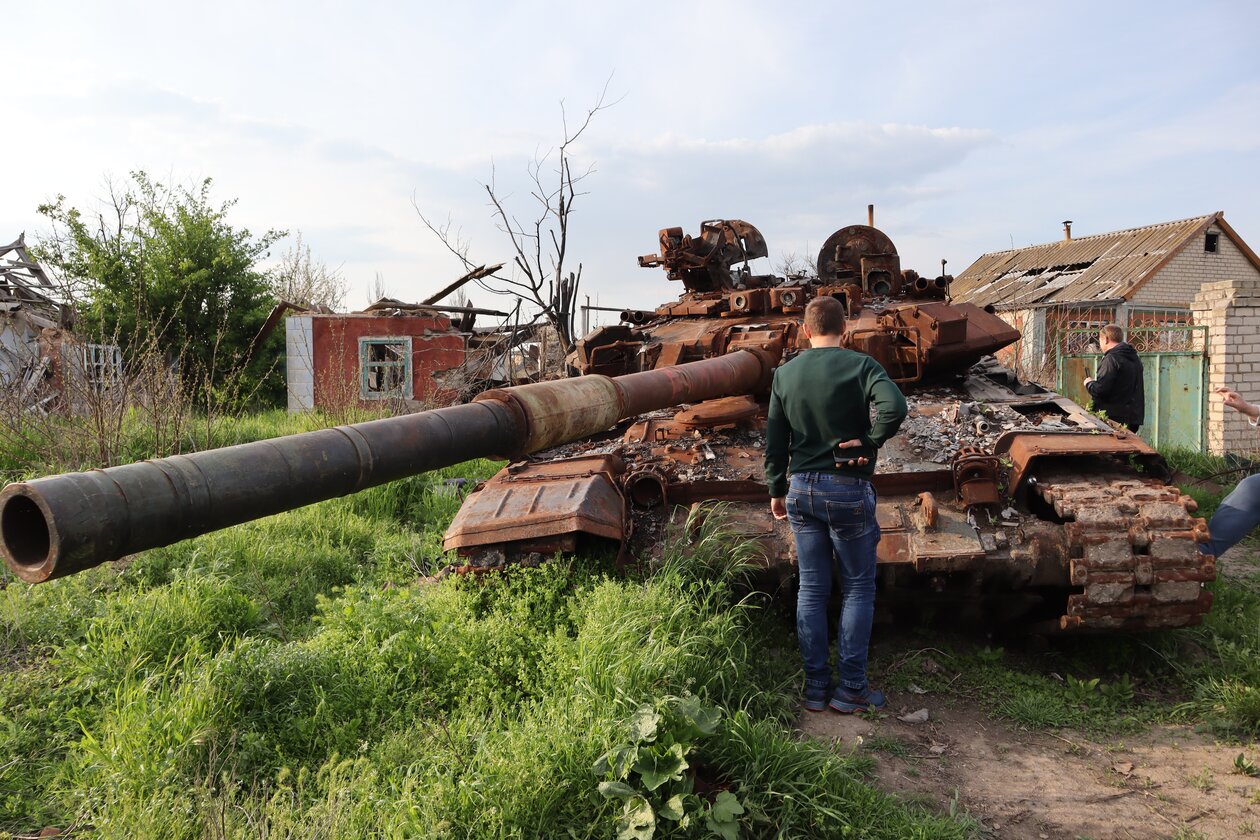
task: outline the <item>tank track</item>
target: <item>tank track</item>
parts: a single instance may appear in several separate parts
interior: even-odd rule
[[[1095,476],[1079,480],[1063,477],[1038,480],[1033,488],[1065,521],[1071,585],[1082,590],[1069,596],[1065,615],[1060,617],[1061,630],[1078,632],[1163,629],[1197,625],[1210,608],[1213,596],[1201,585],[1216,578],[1215,558],[1199,552],[1199,544],[1209,540],[1205,519],[1192,516],[1198,505],[1174,486],[1140,478]]]

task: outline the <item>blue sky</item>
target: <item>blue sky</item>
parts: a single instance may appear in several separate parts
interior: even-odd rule
[[[615,106],[598,115],[575,154],[594,169],[573,218],[571,255],[583,263],[584,291],[604,305],[646,307],[679,293],[660,270],[638,269],[635,257],[655,250],[657,229],[676,225],[693,232],[703,218],[742,218],[760,227],[772,258],[815,252],[832,230],[864,220],[868,202],[901,253],[903,266],[933,272],[943,257],[957,273],[983,252],[1056,239],[1066,218],[1081,235],[1222,211],[1243,237],[1260,246],[1260,3],[1237,1],[1186,3],[833,2],[515,3],[110,3],[6,3],[6,187],[0,194],[0,239],[45,229],[34,208],[59,193],[83,209],[105,195],[105,182],[141,168],[164,180],[215,179],[215,197],[239,200],[230,217],[242,227],[300,230],[318,258],[341,269],[351,284],[350,307],[362,307],[378,271],[392,296],[418,300],[459,274],[460,266],[422,226],[412,205],[460,227],[475,260],[495,263],[511,256],[493,225],[479,184],[493,173],[518,214],[528,216],[525,164],[561,139],[561,100],[572,115],[594,102],[607,79]],[[474,291],[475,304],[502,303]]]

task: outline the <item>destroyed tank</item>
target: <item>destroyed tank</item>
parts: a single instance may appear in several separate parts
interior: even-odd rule
[[[662,267],[685,288],[679,299],[649,311],[625,311],[620,325],[598,329],[578,342],[569,362],[581,376],[489,391],[467,404],[164,459],[10,484],[0,494],[0,550],[17,577],[34,584],[178,540],[478,457],[505,457],[512,463],[468,495],[444,538],[458,568],[489,568],[579,549],[588,542],[611,545],[622,559],[649,557],[678,511],[722,501],[730,523],[761,543],[765,578],[782,581],[793,578],[793,543],[786,524],[771,518],[762,469],[766,399],[774,368],[807,346],[799,329],[804,305],[816,295],[833,295],[847,308],[847,346],[874,356],[907,394],[911,415],[881,453],[877,470],[880,606],[893,609],[922,602],[991,620],[1021,622],[1034,630],[1088,632],[1187,626],[1199,622],[1212,601],[1200,584],[1215,578],[1214,561],[1196,549],[1208,537],[1191,501],[1168,483],[1162,458],[1137,436],[1111,427],[1066,398],[1017,380],[989,356],[1018,339],[1018,333],[990,311],[949,300],[949,276],[929,278],[902,269],[893,243],[872,224],[844,227],[825,240],[814,277],[752,275],[748,262],[769,253],[763,236],[746,221],[706,221],[695,238],[674,227],[660,232],[660,253],[640,258],[640,266]]]
[[[816,296],[838,298],[848,312],[845,346],[874,356],[906,395],[910,413],[898,434],[882,448],[873,480],[877,495],[879,608],[896,611],[927,604],[990,624],[1016,623],[1035,632],[1100,632],[1180,627],[1199,623],[1212,601],[1202,584],[1215,578],[1214,560],[1198,551],[1208,532],[1192,501],[1171,484],[1164,459],[1137,435],[1115,428],[1065,397],[1018,379],[991,355],[1018,340],[1020,334],[991,310],[949,299],[951,276],[926,277],[902,268],[893,242],[870,221],[833,232],[818,254],[816,276],[784,278],[750,273],[749,262],[769,252],[757,228],[741,220],[704,221],[695,237],[673,227],[659,231],[660,252],[639,258],[640,267],[660,267],[684,287],[680,298],[649,311],[625,310],[618,325],[601,327],[578,341],[569,361],[579,374],[624,377],[753,350],[777,366],[808,346],[800,326],[805,305]],[[763,389],[629,417],[610,432],[541,452],[510,465],[470,494],[446,534],[445,546],[474,566],[492,566],[577,548],[581,539],[607,539],[638,558],[649,557],[681,510],[722,501],[729,521],[762,544],[766,579],[789,579],[794,571],[794,544],[787,524],[771,517],[763,469],[768,391]]]

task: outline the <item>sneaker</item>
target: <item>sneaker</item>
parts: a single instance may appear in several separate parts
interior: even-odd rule
[[[803,707],[806,711],[813,712],[822,712],[828,707],[828,699],[832,692],[832,687],[829,685],[825,687],[814,687],[806,685]]]
[[[842,687],[831,698],[828,705],[832,710],[844,714],[860,713],[870,711],[882,711],[886,703],[886,699],[883,693],[868,686],[861,692],[853,692]]]

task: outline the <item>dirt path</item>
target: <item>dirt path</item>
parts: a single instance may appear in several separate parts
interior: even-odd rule
[[[850,750],[861,749],[874,758],[881,788],[948,813],[951,808],[974,816],[996,838],[1019,840],[1145,840],[1149,838],[1260,838],[1260,780],[1235,771],[1234,762],[1239,753],[1260,762],[1260,744],[1225,744],[1184,726],[1158,726],[1138,736],[1100,741],[1071,731],[1036,732],[993,720],[956,697],[890,693],[887,712],[871,719],[827,713],[805,715],[798,725],[804,734]],[[1260,541],[1250,540],[1217,559],[1220,574],[1240,580],[1253,579],[1260,567]],[[897,718],[927,707],[931,719],[921,724],[906,723]]]
[[[1111,742],[1097,742],[1069,731],[1054,735],[1019,730],[937,696],[891,695],[887,714],[871,719],[830,713],[806,714],[799,724],[803,733],[846,749],[870,748],[883,789],[947,812],[953,807],[980,820],[995,838],[1097,840],[1177,837],[1232,838],[1260,835],[1260,780],[1233,771],[1239,747],[1215,743],[1185,727],[1159,727],[1145,734]],[[896,717],[927,707],[931,720],[922,724],[904,723]],[[1244,749],[1250,758],[1256,755],[1255,744]]]
[[[867,718],[830,713],[804,714],[798,724],[802,734],[871,756],[882,789],[940,811],[971,814],[995,838],[1018,840],[1107,840],[1260,838],[1260,780],[1236,771],[1235,758],[1241,753],[1260,764],[1260,744],[1221,743],[1186,726],[1157,726],[1139,735],[1109,740],[1069,731],[1031,731],[991,719],[979,708],[956,696],[890,692],[887,713]],[[1253,586],[1260,585],[1260,539],[1251,539],[1218,558],[1218,573]],[[926,707],[930,720],[916,724],[897,719]]]

